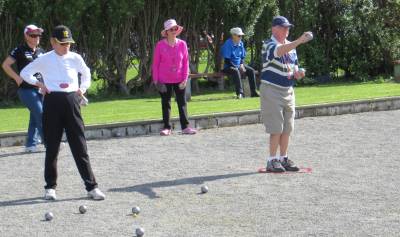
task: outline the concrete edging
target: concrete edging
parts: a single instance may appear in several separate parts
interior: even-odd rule
[[[331,103],[314,105],[300,106],[296,107],[296,118],[323,116],[332,116],[344,114],[348,114],[365,112],[395,110],[400,109],[400,96],[396,97],[392,97],[343,102]],[[90,125],[86,126],[85,134],[88,140],[97,139],[105,139],[115,137],[127,137],[154,134],[158,134],[162,126],[161,120],[149,120],[145,121],[141,121],[117,123],[108,124]],[[247,111],[220,113],[205,115],[199,115],[190,117],[190,123],[198,129],[204,129],[233,126],[260,123],[261,119],[260,110],[251,110]],[[17,146],[23,145],[26,137],[26,132],[0,133],[0,147]],[[180,130],[179,120],[175,118],[172,121],[173,129]]]

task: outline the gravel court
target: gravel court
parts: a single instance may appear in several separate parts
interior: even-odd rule
[[[258,174],[256,169],[265,165],[267,136],[261,124],[217,129],[203,130],[194,136],[183,136],[176,133],[170,137],[148,136],[89,141],[88,145],[94,171],[101,188],[107,194],[107,200],[98,202],[86,199],[86,194],[68,147],[60,152],[59,161],[58,202],[43,202],[43,171],[44,153],[26,154],[21,153],[22,147],[0,148],[0,236],[134,236],[134,230],[138,225],[146,229],[146,236],[369,236],[397,236],[400,229],[399,162],[398,157],[400,137],[400,110],[327,117],[305,118],[296,121],[296,130],[292,140],[290,156],[298,165],[313,168],[312,174]],[[131,208],[136,205],[143,210],[137,219],[130,216]],[[50,222],[43,222],[45,211],[53,211],[55,218]],[[210,188],[209,194],[200,195],[200,188],[204,183]],[[83,215],[78,212],[79,205],[88,205],[88,212]]]

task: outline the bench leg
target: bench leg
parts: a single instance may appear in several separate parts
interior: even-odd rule
[[[245,96],[250,97],[251,93],[250,87],[249,83],[250,85],[248,78],[245,78],[245,77],[241,79],[242,81],[243,91],[245,95]]]
[[[218,81],[218,89],[222,91],[224,90],[224,86],[225,82],[224,84],[225,80],[224,82],[224,76],[223,76],[219,78]]]
[[[193,90],[197,93],[201,92],[200,91],[198,80],[198,78],[196,79],[191,82],[193,86]]]
[[[186,101],[190,101],[191,99],[192,90],[191,87],[191,78],[188,78],[186,86],[185,93]]]

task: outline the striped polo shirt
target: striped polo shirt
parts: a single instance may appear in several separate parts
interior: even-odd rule
[[[282,87],[288,88],[293,86],[295,82],[293,75],[294,70],[298,68],[298,60],[296,50],[294,49],[281,57],[277,57],[277,49],[281,44],[272,36],[270,39],[263,41],[262,52],[262,65],[261,82],[272,84],[277,86]]]

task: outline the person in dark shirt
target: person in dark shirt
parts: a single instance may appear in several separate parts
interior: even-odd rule
[[[39,47],[40,39],[43,32],[43,29],[33,25],[27,25],[24,30],[24,36],[25,42],[11,51],[11,52],[1,65],[7,75],[15,81],[18,87],[18,95],[23,104],[29,109],[30,113],[29,125],[27,135],[27,140],[25,146],[25,152],[33,152],[37,151],[37,145],[43,140],[42,121],[42,116],[43,110],[42,106],[43,96],[40,94],[37,86],[31,85],[23,80],[19,75],[20,71],[26,66],[34,60],[44,54],[44,50]],[[13,63],[18,67],[16,72],[12,67]],[[41,81],[41,75],[36,73],[36,77]]]

